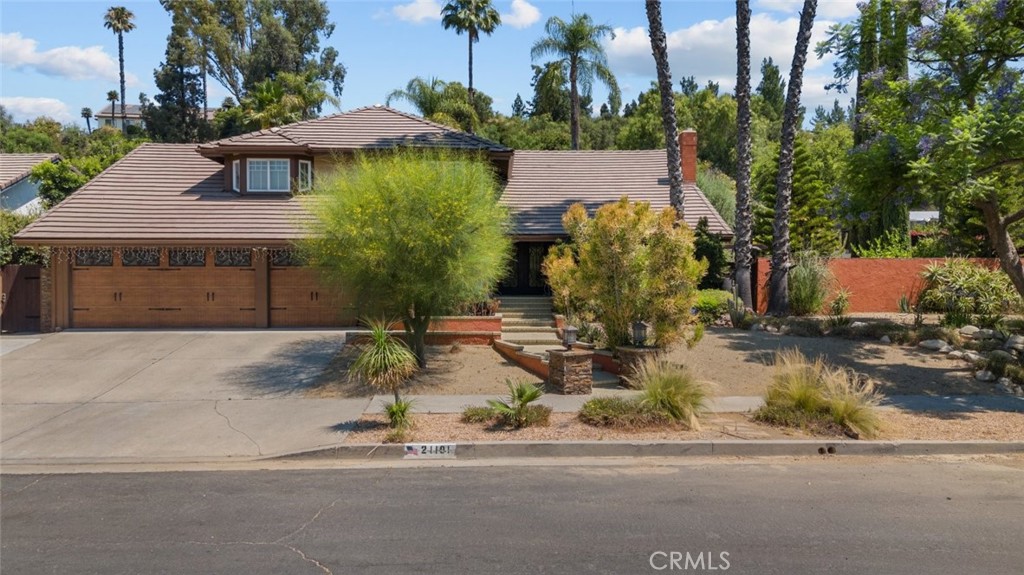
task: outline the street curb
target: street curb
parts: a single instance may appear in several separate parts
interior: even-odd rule
[[[1024,441],[897,441],[759,440],[706,440],[702,441],[649,442],[584,441],[578,442],[478,442],[455,443],[455,456],[446,459],[468,460],[512,458],[611,457],[766,456],[861,455],[873,456],[974,455],[1024,453]],[[397,460],[406,458],[406,445],[414,446],[423,444],[412,443],[408,444],[351,444],[274,456],[266,458],[276,460]],[[428,457],[410,457],[425,461]]]

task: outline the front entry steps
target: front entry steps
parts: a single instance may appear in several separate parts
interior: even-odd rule
[[[500,313],[502,314],[502,341],[523,346],[551,346],[556,347],[561,345],[554,320],[551,297],[533,296],[506,296],[501,299]]]

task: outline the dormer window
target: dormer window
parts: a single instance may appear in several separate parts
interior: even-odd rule
[[[290,164],[289,159],[248,159],[247,163],[248,168],[247,175],[247,192],[282,192],[286,193],[291,191]]]
[[[312,189],[312,162],[307,160],[300,160],[298,163],[298,190],[301,192],[306,192]]]

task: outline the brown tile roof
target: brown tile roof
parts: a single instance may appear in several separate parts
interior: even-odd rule
[[[503,152],[511,152],[508,148],[474,135],[465,133],[388,107],[374,106],[361,108],[344,113],[245,134],[204,144],[199,147],[201,153],[209,157],[221,157],[230,151],[265,148],[296,147],[303,151],[320,153],[345,150],[392,148],[398,146],[438,147]]]
[[[280,196],[240,196],[223,190],[223,166],[196,153],[194,144],[143,144],[66,199],[16,236],[19,241],[47,245],[66,244],[111,246],[170,243],[194,245],[282,245],[300,236],[301,222],[308,215],[295,198]]]
[[[665,150],[617,151],[535,151],[519,150],[514,152],[512,174],[501,200],[509,206],[515,218],[514,233],[518,235],[565,235],[560,218],[571,204],[582,202],[592,212],[601,205],[616,201],[624,195],[635,201],[649,202],[656,210],[669,206],[669,189]],[[684,220],[694,227],[701,217],[708,217],[711,232],[732,238],[733,232],[696,185],[689,184],[684,187]]]
[[[0,156],[0,189],[5,189],[15,184],[29,176],[31,169],[35,166],[46,161],[50,161],[60,156],[55,153],[18,153],[12,154],[2,153]]]

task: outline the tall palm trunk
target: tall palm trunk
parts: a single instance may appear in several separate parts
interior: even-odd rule
[[[789,308],[788,285],[788,273],[791,266],[791,250],[789,228],[792,191],[793,157],[804,69],[818,0],[804,0],[797,37],[784,113],[780,143],[779,167],[773,233],[772,252],[768,312],[774,315],[785,315]]]
[[[751,98],[750,75],[750,24],[751,12],[748,0],[737,0],[737,82],[736,89],[737,111],[737,165],[734,257],[735,261],[735,284],[738,295],[747,309],[755,306],[752,297],[751,270],[752,258],[752,216],[750,186],[751,168],[751,117],[750,102]]]
[[[119,69],[120,71],[120,105],[122,124],[122,129],[123,133],[127,134],[126,112],[125,105],[126,91],[124,65],[124,56],[123,33],[118,32]]]
[[[571,150],[579,150],[580,118],[580,100],[577,83],[578,77],[578,65],[577,58],[574,56],[570,58],[570,112],[571,134]]]
[[[646,0],[646,6],[652,50],[656,64],[661,105],[661,114],[666,143],[671,205],[675,208],[679,218],[683,219],[683,186],[680,149],[679,145],[672,82],[667,50],[667,42],[662,20],[660,0]]]
[[[468,36],[469,43],[468,46],[468,97],[470,106],[474,107],[473,67],[473,35],[471,32]]]

